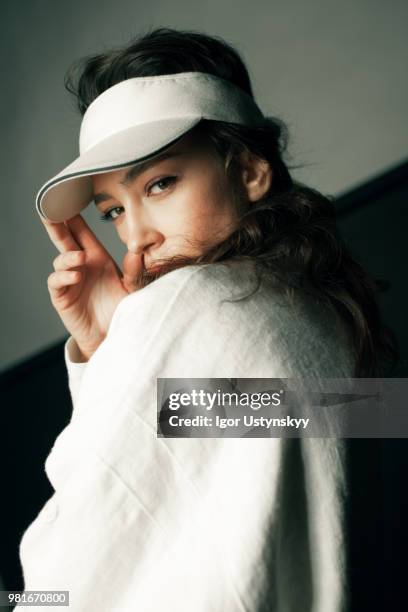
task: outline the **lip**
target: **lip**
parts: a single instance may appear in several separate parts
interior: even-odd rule
[[[155,273],[160,271],[162,268],[163,267],[158,265],[156,266],[152,266],[147,268],[146,270],[151,273]]]
[[[145,259],[144,262],[144,266],[146,271],[149,272],[158,272],[163,267],[159,265],[158,264],[156,265],[155,266],[153,262],[151,265],[146,265]]]

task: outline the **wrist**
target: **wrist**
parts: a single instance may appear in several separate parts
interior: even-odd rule
[[[77,356],[78,360],[82,362],[86,362],[89,361],[92,356],[103,341],[104,337],[103,336],[95,346],[82,346],[81,344],[77,343],[76,342],[77,350]]]
[[[67,342],[67,349],[68,353],[67,354],[70,362],[74,364],[82,364],[88,362],[90,357],[92,353],[87,352],[82,348],[80,346],[73,336],[71,335]]]
[[[79,348],[78,346],[77,359],[78,361],[82,363],[83,362],[88,362],[90,358],[92,355],[92,353],[88,354],[83,353]]]

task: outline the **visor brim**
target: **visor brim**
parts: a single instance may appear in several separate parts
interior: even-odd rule
[[[118,133],[113,134],[82,154],[58,174],[44,184],[36,196],[36,207],[39,214],[46,219],[56,222],[62,222],[71,218],[87,207],[93,198],[93,189],[92,182],[90,177],[94,174],[112,171],[146,161],[153,158],[184,135],[201,120],[201,116],[166,119],[130,127]]]

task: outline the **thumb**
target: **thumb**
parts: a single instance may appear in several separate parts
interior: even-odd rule
[[[140,287],[140,282],[143,270],[143,262],[142,255],[138,255],[131,252],[127,252],[123,260],[123,277],[122,281],[125,288],[129,293],[138,290]]]

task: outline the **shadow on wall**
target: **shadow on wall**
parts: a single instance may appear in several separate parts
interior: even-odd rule
[[[64,338],[60,343],[1,375],[2,411],[1,436],[2,496],[0,573],[6,590],[21,590],[23,586],[18,550],[22,535],[53,491],[44,471],[44,462],[58,434],[68,424],[71,413],[71,404],[63,355]],[[395,609],[408,609],[408,596],[405,588],[404,563],[400,562],[408,546],[406,519],[408,515],[408,491],[405,485],[408,468],[407,440],[373,440],[348,440],[348,455],[350,475],[349,526],[349,564],[351,591],[351,611]],[[342,197],[337,202],[339,228],[351,251],[375,277],[389,281],[389,288],[378,297],[384,318],[399,340],[403,362],[395,376],[408,376],[408,330],[404,320],[408,309],[407,288],[404,279],[406,217],[408,189],[408,162],[385,175]]]

